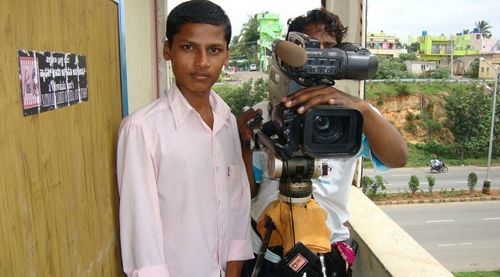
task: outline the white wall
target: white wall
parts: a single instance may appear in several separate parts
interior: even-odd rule
[[[126,60],[126,70],[128,101],[129,114],[157,98],[157,65],[156,61],[158,56],[156,45],[156,34],[155,5],[155,0],[126,0],[121,2],[124,7],[124,29]]]

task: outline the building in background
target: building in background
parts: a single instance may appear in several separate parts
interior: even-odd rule
[[[480,53],[479,49],[474,49],[472,42],[473,34],[463,34],[461,33],[449,36],[442,34],[438,36],[434,36],[428,35],[427,31],[423,31],[421,36],[418,39],[420,46],[419,54],[422,61],[435,61],[438,67],[448,67],[452,68],[452,76],[464,76],[470,65],[473,62],[479,57]]]
[[[423,31],[421,36],[417,39],[420,44],[420,59],[427,61],[441,61],[443,58],[458,57],[469,55],[477,55],[480,53],[479,50],[474,50],[471,45],[471,37],[468,33],[467,35],[460,34],[453,36],[447,36],[443,34],[439,36],[432,36],[427,34],[427,31]]]
[[[478,78],[481,79],[495,79],[495,67],[500,66],[500,49],[496,48],[497,52],[491,52],[483,55],[481,56],[485,59],[479,61],[479,67]]]
[[[436,70],[436,62],[432,61],[406,60],[404,63],[407,69],[407,71],[412,73],[413,74],[422,76],[426,77],[430,76],[432,72]]]
[[[272,49],[272,43],[275,39],[284,37],[283,30],[280,21],[279,15],[267,12],[257,14],[257,19],[259,23],[259,31],[260,37],[258,43],[258,50],[259,48],[258,57],[259,61],[258,70],[262,71],[266,71],[270,62]]]
[[[394,35],[388,35],[382,31],[378,33],[369,33],[367,37],[367,47],[372,54],[379,56],[385,56],[398,57],[402,53],[407,53],[407,49],[404,49],[398,37]]]

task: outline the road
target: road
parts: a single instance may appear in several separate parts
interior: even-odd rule
[[[455,272],[486,270],[500,270],[500,201],[483,201],[481,202],[456,202],[452,203],[381,206],[381,209],[385,212],[450,271]]]
[[[431,174],[427,166],[426,168],[400,168],[392,169],[387,172],[376,172],[372,169],[363,169],[363,176],[368,176],[374,179],[376,175],[380,175],[387,183],[387,188],[386,192],[392,193],[409,191],[408,183],[410,179],[411,175],[415,175],[419,178],[421,190],[428,191],[428,182],[426,176]],[[453,188],[456,190],[462,189],[467,190],[467,176],[472,172],[476,173],[478,177],[476,188],[481,191],[486,174],[486,167],[464,166],[458,166],[454,167],[449,167],[448,173],[436,173],[432,174],[435,178],[435,184],[433,191],[439,191],[442,189],[449,191]],[[489,175],[491,182],[491,188],[500,188],[500,166],[490,167]]]

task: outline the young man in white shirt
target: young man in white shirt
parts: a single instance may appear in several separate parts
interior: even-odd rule
[[[242,158],[236,120],[229,107],[212,89],[229,57],[228,47],[231,36],[231,25],[226,13],[217,5],[209,1],[194,0],[182,3],[172,10],[167,19],[167,40],[164,45],[164,58],[171,61],[176,81],[159,99],[124,119],[120,128],[117,153],[117,170],[120,198],[120,224],[121,246],[124,271],[129,276],[154,277],[181,276],[238,277],[244,261],[253,257],[250,238],[250,197],[248,181]]]

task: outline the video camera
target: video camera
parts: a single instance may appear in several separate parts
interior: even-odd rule
[[[377,58],[367,50],[350,43],[344,43],[335,48],[321,49],[319,41],[299,32],[290,32],[286,40],[277,40],[273,41],[272,58],[269,79],[269,101],[272,106],[271,121],[265,124],[257,133],[257,141],[273,152],[275,158],[270,160],[268,167],[271,178],[280,178],[280,194],[288,197],[295,198],[307,197],[313,191],[309,180],[326,174],[327,167],[322,163],[320,158],[333,157],[346,157],[355,155],[359,150],[361,145],[363,118],[361,113],[357,110],[340,106],[331,106],[325,105],[313,107],[304,115],[298,114],[295,109],[288,109],[280,102],[283,98],[302,88],[320,85],[334,86],[336,80],[345,79],[362,80],[371,78],[375,75],[378,65]]]

